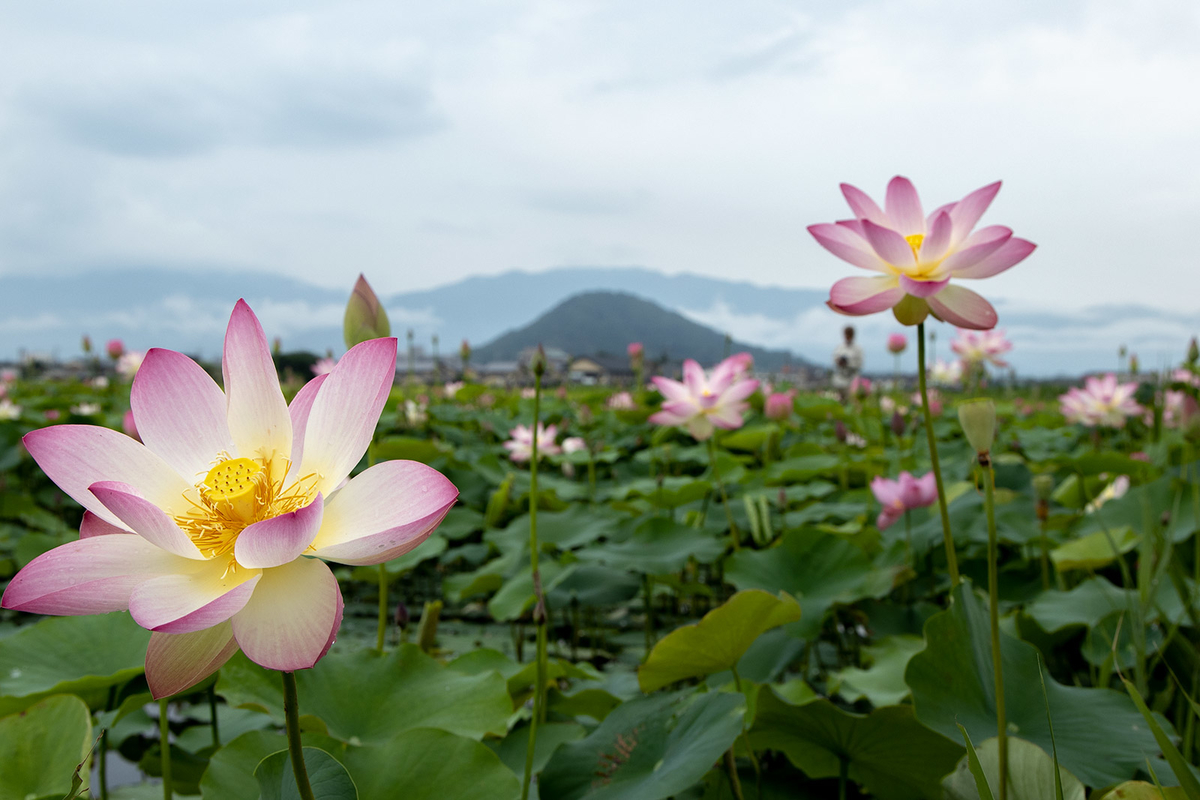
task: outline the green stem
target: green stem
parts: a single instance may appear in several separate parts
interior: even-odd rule
[[[212,739],[214,750],[221,748],[221,741],[219,733],[217,709],[217,703],[215,691],[215,684],[211,684],[207,691],[210,710]]]
[[[849,759],[840,756],[839,774],[838,795],[839,800],[846,800],[847,794]]]
[[[1006,800],[1007,784],[1008,750],[1006,713],[1001,645],[1000,640],[998,596],[998,547],[995,517],[994,474],[989,458],[985,452],[979,459],[984,471],[985,495],[984,499],[988,531],[988,572],[991,638],[995,688],[998,736],[999,800]]]
[[[641,663],[648,661],[653,644],[653,633],[654,629],[652,604],[653,598],[653,588],[652,577],[648,574],[643,575],[644,617],[644,655]]]
[[[166,698],[159,700],[160,755],[161,769],[163,785],[163,794],[164,800],[172,800],[173,796],[172,785],[172,776],[169,740],[169,726],[168,703]]]
[[[315,800],[308,776],[304,760],[300,733],[298,700],[296,679],[293,672],[281,671],[284,689],[284,705],[289,755],[301,800]]]
[[[762,777],[761,766],[750,744],[744,720],[743,725],[742,732],[740,737],[749,757],[756,776],[756,793],[761,799],[761,783]],[[740,677],[736,665],[730,669],[738,692],[744,694]]]
[[[101,733],[98,746],[97,762],[100,800],[108,800],[107,769],[108,731],[106,727]],[[105,711],[113,710],[116,700],[117,687],[112,685],[109,689]]]
[[[715,439],[709,438],[708,442],[711,468],[726,514],[730,530],[732,549],[736,552],[740,547],[740,535],[733,517],[725,487],[721,478],[717,461]]]
[[[385,564],[381,562],[378,566],[378,611],[376,648],[381,654],[384,653],[387,628],[388,606],[388,577]]]
[[[918,324],[917,340],[918,346],[918,382],[921,398],[926,432],[932,467],[935,477],[947,559],[952,586],[957,586],[961,581],[958,568],[954,542],[951,530],[944,488],[933,425],[932,415],[929,404],[926,382],[926,371],[924,321]]]
[[[545,688],[547,668],[546,624],[547,610],[541,584],[539,568],[539,547],[537,535],[538,486],[537,475],[539,454],[538,449],[538,432],[542,375],[535,370],[534,418],[532,427],[530,510],[530,554],[531,572],[535,596],[534,621],[537,626],[537,654],[536,681],[533,698],[534,703],[522,787],[522,800],[528,799],[531,782],[538,727],[544,716]]]
[[[724,758],[724,762],[733,795],[738,800],[744,800],[744,797],[738,776],[734,751],[732,745],[725,753]]]

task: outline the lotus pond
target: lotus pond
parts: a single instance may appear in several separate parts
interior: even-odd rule
[[[882,519],[872,481],[931,470],[925,427],[909,393],[870,392],[846,401],[802,391],[768,420],[759,391],[742,426],[697,443],[684,428],[650,423],[663,399],[650,391],[612,404],[612,389],[549,387],[538,396],[468,383],[452,390],[407,384],[400,378],[357,471],[398,459],[428,464],[458,487],[458,501],[427,541],[381,566],[332,565],[346,606],[335,644],[313,668],[295,672],[304,758],[316,798],[499,800],[520,799],[526,770],[536,777],[528,794],[544,800],[702,798],[976,798],[997,792],[998,709],[988,595],[990,565],[995,571],[1010,798],[1196,797],[1200,619],[1200,481],[1193,442],[1180,420],[1164,415],[1161,381],[1144,384],[1138,397],[1149,411],[1117,429],[1067,423],[1059,410],[1060,387],[988,390],[998,410],[993,492],[954,410],[959,397],[943,389],[943,410],[932,419],[960,582],[953,585],[938,504],[909,508]],[[144,674],[149,634],[126,613],[47,617],[7,610],[0,617],[0,800],[67,797],[158,798],[165,765],[171,793],[217,800],[295,797],[285,727],[285,690],[277,675],[237,652],[215,673],[159,705]],[[38,556],[77,538],[84,510],[46,477],[20,442],[29,431],[63,423],[100,424],[119,431],[129,406],[129,383],[39,380],[26,375],[6,384],[13,417],[0,422],[0,579],[5,582]],[[534,424],[535,404],[546,436],[579,437],[585,446],[562,451],[545,438],[537,477],[504,446],[515,426]],[[988,494],[995,520],[995,555],[989,558]],[[531,552],[531,508],[536,508],[536,550]],[[289,400],[301,384],[284,382]],[[1170,388],[1195,393],[1187,380]]]

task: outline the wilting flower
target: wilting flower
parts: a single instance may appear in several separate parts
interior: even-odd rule
[[[134,351],[126,351],[117,360],[115,368],[118,373],[127,379],[133,379],[140,368],[145,357],[145,353]]]
[[[898,355],[904,352],[907,347],[907,339],[905,335],[900,333],[893,333],[888,336],[887,343],[887,349],[892,353]]]
[[[128,609],[137,623],[151,631],[145,675],[156,698],[185,690],[216,670],[238,649],[264,667],[286,671],[312,667],[331,646],[341,621],[343,604],[337,580],[324,561],[353,565],[377,564],[408,552],[430,534],[454,503],[458,491],[445,477],[420,462],[385,461],[346,481],[367,448],[394,379],[395,339],[371,340],[353,348],[330,374],[312,380],[286,405],[263,330],[245,301],[238,302],[229,321],[223,354],[224,393],[200,366],[179,352],[151,349],[132,387],[131,404],[144,445],[109,428],[63,424],[27,434],[24,445],[49,477],[86,509],[80,538],[35,558],[9,582],[0,606],[42,614],[93,614]]]
[[[946,386],[954,385],[960,382],[962,378],[963,369],[963,365],[961,361],[946,361],[938,358],[929,370],[930,377],[935,384]]]
[[[1109,373],[1101,377],[1091,376],[1085,379],[1084,388],[1074,387],[1059,397],[1061,411],[1068,421],[1090,426],[1123,427],[1127,417],[1138,415],[1143,409],[1134,399],[1137,383],[1119,383],[1115,374]]]
[[[562,452],[568,454],[576,452],[586,451],[588,447],[586,440],[581,437],[568,437],[563,440],[561,447]]]
[[[910,325],[921,323],[930,312],[937,318],[961,327],[985,330],[996,325],[997,314],[987,300],[970,290],[950,283],[951,279],[978,279],[994,276],[1028,257],[1036,245],[1013,236],[1010,228],[990,226],[971,232],[1002,185],[998,181],[969,194],[960,201],[940,207],[926,217],[914,185],[907,179],[898,175],[889,182],[883,210],[867,194],[846,183],[841,189],[856,218],[832,224],[811,225],[808,230],[829,252],[858,267],[883,274],[877,277],[845,277],[833,285],[828,306],[839,313],[860,316],[891,309],[900,323]]]
[[[332,372],[337,363],[337,359],[330,357],[319,358],[310,368],[315,376],[327,375]]]
[[[957,336],[950,344],[951,349],[960,356],[963,361],[972,364],[990,363],[996,367],[1003,368],[1009,365],[999,357],[1012,349],[1012,344],[1006,338],[1003,330],[993,330],[981,331],[958,329]]]
[[[789,418],[794,408],[795,389],[784,392],[771,393],[764,402],[764,413],[770,420],[784,420]]]
[[[878,476],[873,479],[870,487],[877,501],[881,504],[882,508],[875,525],[882,531],[899,519],[907,510],[931,505],[937,498],[936,478],[933,471],[920,478],[914,478],[908,471],[900,472],[897,481]]]
[[[11,400],[6,397],[0,400],[0,420],[9,421],[19,419],[22,411],[21,406],[17,405]]]
[[[635,408],[636,404],[630,392],[626,391],[622,391],[614,394],[607,400],[607,405],[610,409],[619,410],[631,410]]]
[[[515,462],[525,462],[531,460],[533,441],[533,431],[531,427],[523,425],[517,425],[510,432],[510,439],[504,443],[504,447],[509,450],[510,458]],[[558,432],[556,425],[545,426],[540,421],[537,426],[538,450],[539,461],[542,457],[561,454],[562,448],[555,442]]]
[[[111,359],[115,360],[121,357],[125,350],[122,340],[118,339],[110,339],[106,345],[106,351]]]
[[[742,413],[749,407],[745,400],[757,389],[758,381],[751,379],[741,379],[738,364],[732,357],[723,361],[707,374],[695,360],[687,359],[683,366],[683,383],[657,375],[652,380],[665,398],[662,409],[651,416],[650,421],[658,424],[685,426],[695,439],[702,441],[712,436],[714,428],[735,429],[743,424]]]

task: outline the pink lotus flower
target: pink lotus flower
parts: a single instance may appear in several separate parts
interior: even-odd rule
[[[715,428],[736,429],[743,424],[742,414],[749,407],[745,400],[758,388],[758,380],[741,379],[740,361],[735,356],[721,362],[710,373],[706,373],[695,360],[688,359],[683,364],[683,383],[659,376],[653,377],[653,382],[665,398],[662,410],[652,415],[650,421],[662,425],[685,426],[696,440],[703,441],[711,437]]]
[[[1059,397],[1061,411],[1068,421],[1090,426],[1101,426],[1121,428],[1125,425],[1126,418],[1140,414],[1143,410],[1133,397],[1137,387],[1136,383],[1119,384],[1115,374],[1109,373],[1101,377],[1091,376],[1085,379],[1085,385],[1082,389],[1075,387]]]
[[[117,360],[115,367],[117,373],[130,380],[134,378],[141,367],[146,354],[138,351],[125,351]]]
[[[636,404],[630,392],[626,391],[622,391],[616,393],[609,398],[606,405],[611,409],[618,410],[631,410],[635,408]]]
[[[956,338],[950,344],[951,349],[960,356],[963,361],[972,364],[981,364],[986,361],[999,368],[1004,368],[1009,365],[999,357],[1012,349],[1012,344],[1006,338],[1003,330],[995,330],[979,331],[959,329]]]
[[[0,370],[0,383],[5,384],[11,384],[15,382],[18,376],[16,371],[10,368]]]
[[[882,508],[876,524],[880,530],[884,530],[900,518],[908,510],[932,505],[937,499],[936,478],[933,471],[920,478],[915,478],[907,471],[899,473],[898,480],[892,480],[877,476],[871,481],[871,490]]]
[[[336,365],[337,359],[330,357],[319,358],[312,366],[311,369],[314,375],[318,376],[330,374]]]
[[[533,430],[530,426],[517,425],[510,432],[510,439],[504,443],[504,447],[509,450],[511,460],[520,463],[530,461],[532,454]],[[542,457],[561,454],[562,448],[555,442],[558,432],[556,425],[545,426],[540,421],[537,427],[539,461]]]
[[[586,451],[588,447],[585,439],[581,437],[569,437],[563,440],[561,447],[562,452],[568,454],[578,452]]]
[[[904,352],[907,347],[907,339],[905,335],[900,333],[893,333],[888,336],[887,343],[887,349],[892,353],[898,355]]]
[[[454,503],[458,491],[444,476],[422,464],[405,460],[380,463],[347,481],[369,444],[393,382],[397,340],[380,338],[353,347],[330,374],[312,380],[286,405],[262,327],[244,300],[238,302],[229,321],[223,354],[224,393],[200,366],[179,352],[151,349],[132,386],[131,403],[143,444],[111,429],[87,425],[66,425],[33,431],[24,438],[25,447],[50,478],[86,509],[79,540],[58,547],[34,559],[10,581],[0,606],[41,614],[93,614],[128,609],[138,624],[152,631],[145,671],[152,694],[159,698],[185,690],[216,670],[238,649],[264,667],[285,671],[312,667],[332,645],[344,607],[338,583],[325,561],[354,565],[378,564],[409,551],[426,539]]]
[[[870,394],[873,388],[873,384],[871,380],[862,376],[855,376],[850,385],[849,392],[851,396],[859,398],[864,398]]]
[[[936,389],[928,388],[927,394],[931,416],[938,417],[943,413],[944,407],[939,393]],[[917,392],[911,396],[911,402],[919,408],[922,404],[921,394]]]
[[[764,413],[767,418],[774,420],[786,420],[791,416],[794,406],[795,389],[790,391],[770,394],[764,402]]]
[[[860,316],[891,309],[900,323],[914,326],[931,313],[939,319],[964,328],[987,329],[995,326],[998,315],[988,301],[971,290],[950,283],[951,279],[979,279],[994,276],[1024,259],[1036,248],[1031,242],[1013,237],[1011,229],[993,225],[971,232],[999,190],[1000,181],[971,193],[958,202],[941,206],[926,217],[914,186],[908,179],[896,175],[888,185],[884,210],[862,191],[846,183],[841,189],[856,219],[813,225],[807,229],[832,254],[858,267],[883,274],[877,277],[845,277],[833,285],[828,306],[841,314]]]
[[[963,363],[957,360],[949,362],[939,358],[928,370],[930,379],[936,384],[946,386],[955,385],[961,381],[963,372]]]
[[[728,363],[732,366],[734,373],[737,377],[741,377],[748,373],[752,370],[754,362],[753,356],[747,352],[742,352],[731,355],[719,364],[716,369]]]
[[[122,418],[122,429],[125,434],[140,442],[141,439],[138,433],[132,409],[126,411]]]
[[[639,342],[632,342],[627,347],[627,354],[632,359],[637,359],[642,357],[644,353],[644,346]]]
[[[110,339],[106,345],[106,352],[114,361],[120,357],[125,351],[123,342],[119,339]]]

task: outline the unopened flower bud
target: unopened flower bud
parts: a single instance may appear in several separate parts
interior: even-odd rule
[[[344,319],[344,336],[346,347],[351,348],[358,344],[373,339],[390,337],[390,324],[385,310],[363,275],[360,274],[347,304]]]
[[[394,617],[395,623],[400,629],[406,629],[410,621],[410,613],[405,603],[401,602],[397,604]]]
[[[1131,354],[1129,358],[1129,373],[1132,375],[1137,375],[1139,371],[1139,362],[1136,354]]]
[[[82,338],[81,343],[82,350],[86,354],[90,354],[92,351],[92,342],[91,337],[85,334]]]
[[[1191,338],[1187,352],[1187,362],[1193,366],[1200,358],[1200,343],[1195,336]]]
[[[996,423],[996,414],[995,405],[992,399],[984,398],[964,402],[958,406],[958,414],[965,436],[976,453],[981,455],[989,453],[995,439]]]
[[[906,430],[906,423],[903,415],[898,410],[893,412],[890,422],[891,431],[897,437],[902,436]]]
[[[106,350],[109,357],[115,361],[121,357],[124,354],[125,350],[122,340],[118,339],[110,339],[106,345]]]
[[[546,355],[543,347],[539,344],[530,361],[530,368],[534,375],[539,378],[544,375],[546,368]]]
[[[1033,477],[1032,484],[1035,495],[1039,500],[1048,500],[1051,496],[1055,487],[1055,482],[1053,476],[1049,474],[1040,474]]]
[[[835,421],[835,436],[838,442],[843,443],[847,442],[847,430],[845,424],[840,420]]]

